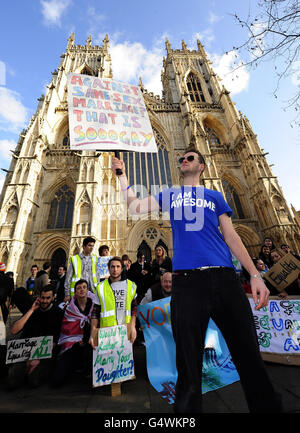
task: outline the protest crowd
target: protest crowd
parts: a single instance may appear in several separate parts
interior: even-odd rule
[[[135,345],[144,344],[143,332],[137,317],[137,306],[170,296],[172,288],[172,261],[162,246],[158,244],[155,249],[155,257],[151,262],[146,261],[144,251],[138,251],[134,263],[126,253],[121,258],[109,256],[109,248],[106,244],[99,247],[99,256],[93,255],[95,240],[91,236],[83,240],[83,248],[81,253],[71,258],[68,268],[63,264],[59,265],[56,280],[50,280],[51,262],[45,262],[40,271],[35,263],[31,267],[31,274],[24,283],[24,287],[14,288],[13,272],[6,272],[5,263],[0,264],[1,305],[3,321],[7,322],[10,311],[16,307],[23,316],[13,323],[10,330],[11,334],[19,339],[42,336],[53,336],[53,347],[52,358],[15,363],[2,369],[7,391],[24,385],[36,387],[48,380],[52,387],[61,387],[74,371],[80,372],[87,377],[91,376],[92,351],[94,347],[92,335],[95,329],[104,326],[111,326],[117,323],[132,323],[129,339]],[[131,314],[127,320],[124,307],[119,309],[116,301],[116,322],[100,317],[103,306],[99,289],[101,285],[111,287],[114,291],[124,283],[128,290],[123,293],[131,293],[130,304]],[[263,279],[268,270],[286,254],[291,253],[289,246],[283,243],[278,250],[270,238],[265,238],[258,257],[251,258]],[[264,280],[270,291],[271,295],[283,298],[293,295],[300,295],[300,273],[297,279],[282,292],[278,292],[268,281]],[[248,271],[243,268],[237,274],[246,293],[251,293]],[[1,352],[1,363],[5,364],[5,352]],[[299,260],[299,256],[292,254]]]
[[[0,264],[1,305],[3,321],[7,324],[10,311],[17,308],[23,316],[11,325],[10,334],[18,339],[47,336],[53,336],[53,345],[52,358],[22,362],[5,365],[5,346],[1,346],[2,373],[8,391],[23,386],[36,387],[48,380],[52,387],[59,387],[69,379],[74,371],[80,372],[87,377],[91,377],[92,352],[95,347],[93,339],[93,331],[100,327],[129,323],[131,325],[128,337],[133,344],[140,345],[144,342],[143,333],[137,318],[137,305],[170,296],[172,281],[172,262],[162,245],[156,245],[154,261],[150,262],[146,261],[144,251],[138,251],[134,263],[126,253],[121,257],[113,257],[109,255],[109,247],[105,245],[99,246],[99,256],[94,254],[95,239],[89,236],[83,240],[82,252],[70,258],[69,267],[64,264],[59,265],[56,279],[50,279],[51,263],[45,262],[40,271],[35,263],[31,267],[31,274],[24,283],[24,287],[14,288],[13,274],[7,271],[4,263]],[[103,312],[112,292],[115,299],[115,317],[104,317]],[[128,302],[130,307],[130,315],[127,310]],[[100,294],[103,288],[104,297]],[[127,290],[119,290],[125,286]],[[121,295],[127,299],[120,299]]]
[[[276,263],[283,257],[288,254],[292,254],[297,260],[300,260],[300,256],[296,254],[291,252],[289,245],[285,244],[281,244],[280,247],[276,247],[273,242],[271,238],[266,237],[263,242],[261,246],[260,251],[258,256],[252,258],[254,264],[259,272],[265,283],[270,292],[270,296],[278,296],[283,299],[289,296],[300,295],[300,272],[297,277],[298,278],[293,281],[282,291],[278,292],[278,290],[265,278],[265,274],[273,268]],[[240,276],[241,278],[241,282],[246,292],[251,294],[250,279],[248,272],[243,268]]]

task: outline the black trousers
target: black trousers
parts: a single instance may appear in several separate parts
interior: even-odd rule
[[[178,413],[202,413],[202,367],[205,337],[208,324],[210,317],[214,321],[222,333],[240,377],[241,384],[243,388],[250,412],[255,413],[281,412],[281,397],[275,393],[266,371],[260,352],[250,304],[234,270],[230,268],[207,269],[207,270],[184,271],[174,272],[171,302],[171,319],[173,336],[176,343],[176,361],[178,373],[174,411]]]
[[[87,374],[92,372],[92,364],[93,350],[90,344],[87,343],[82,345],[76,342],[72,347],[57,357],[55,367],[53,373],[51,384],[54,387],[58,387],[62,386],[65,382],[77,368],[82,369],[82,374]]]

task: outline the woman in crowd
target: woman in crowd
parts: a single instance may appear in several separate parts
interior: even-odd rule
[[[259,255],[259,258],[264,262],[268,269],[270,269],[273,265],[273,261],[270,254],[271,250],[270,250],[269,246],[263,245],[261,248]]]
[[[156,283],[156,282],[160,281],[160,277],[163,273],[168,272],[172,272],[172,260],[167,255],[165,250],[161,245],[157,245],[155,249],[155,258],[152,263],[152,284]]]

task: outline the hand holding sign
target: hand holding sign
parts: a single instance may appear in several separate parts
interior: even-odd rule
[[[112,171],[118,176],[123,175],[121,176],[126,176],[125,170],[125,166],[124,162],[116,157],[112,159]],[[119,175],[118,170],[122,171],[121,172]]]

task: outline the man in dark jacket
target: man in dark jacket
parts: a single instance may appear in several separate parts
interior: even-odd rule
[[[127,273],[127,278],[132,281],[136,283],[137,287],[137,304],[144,296],[146,291],[149,287],[151,283],[151,265],[145,261],[145,254],[140,250],[137,254],[137,261],[133,263]]]
[[[160,281],[149,288],[146,293],[143,299],[141,300],[140,305],[142,305],[146,303],[153,302],[157,300],[162,299],[166,297],[171,296],[172,282],[172,275],[170,272],[166,272],[160,277]]]
[[[21,333],[19,338],[23,339],[28,338],[44,336],[53,336],[53,348],[55,348],[59,338],[63,315],[63,311],[58,306],[54,305],[54,297],[55,287],[48,285],[42,288],[40,295],[34,302],[29,310],[18,320],[14,323],[11,329],[11,334],[14,335]],[[35,360],[24,362],[18,362],[11,365],[8,372],[7,383],[7,389],[13,389],[22,385],[26,379],[30,387],[37,387],[47,378],[51,372],[52,364],[52,359]]]

